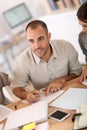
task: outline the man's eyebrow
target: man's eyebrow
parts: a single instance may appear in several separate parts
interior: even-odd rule
[[[33,39],[28,39],[28,41],[33,41]]]
[[[45,37],[43,36],[39,36],[38,38]]]
[[[85,27],[87,27],[87,25],[82,25]]]

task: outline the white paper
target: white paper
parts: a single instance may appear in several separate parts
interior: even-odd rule
[[[86,104],[87,102],[87,89],[77,88],[69,88],[67,91],[54,101],[49,105],[51,106],[58,107],[66,109],[78,109],[82,104]]]
[[[56,92],[52,93],[47,96],[45,96],[45,92],[44,94],[43,89],[40,90],[41,96],[41,97],[39,101],[45,100],[46,101],[49,103],[51,102],[65,92],[63,91],[65,90],[60,90]],[[21,102],[27,103],[29,103],[25,100],[24,100]]]
[[[3,124],[0,124],[0,130],[2,130],[3,126]]]
[[[59,96],[64,92],[63,90],[59,90],[59,91],[52,93],[47,96],[45,96],[45,95],[42,91],[41,94],[41,99],[39,100],[46,100],[49,104],[51,102]]]
[[[0,105],[0,122],[8,117],[9,113],[13,111],[14,110],[12,110],[9,108],[3,105]]]
[[[76,113],[82,113],[82,115],[77,118],[75,118],[74,125],[74,130],[81,129],[83,130],[84,127],[87,127],[87,104],[82,104],[84,105],[81,105],[79,109],[76,110]],[[85,119],[84,118],[83,120],[84,116],[86,116]]]
[[[9,114],[6,124],[4,130],[11,130],[16,127],[18,127],[31,122],[36,122],[36,123],[47,120],[48,114],[48,105],[47,101],[39,101],[41,102],[34,103],[30,106],[26,107],[16,111],[13,111],[13,112]]]
[[[48,122],[45,122],[37,125],[36,126],[35,130],[48,130],[49,124],[48,126]]]
[[[83,81],[82,84],[87,86],[87,79]]]

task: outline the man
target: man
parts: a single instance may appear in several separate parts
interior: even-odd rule
[[[9,85],[10,83],[10,79],[8,75],[8,74],[5,73],[0,71],[0,104],[5,104],[5,99],[3,95],[2,90],[3,86]]]
[[[13,93],[20,98],[27,100],[30,103],[38,101],[40,98],[40,93],[38,90],[42,88],[45,88],[46,95],[48,95],[48,94],[59,90],[63,88],[64,84],[68,81],[73,79],[80,75],[81,71],[81,66],[78,61],[78,55],[76,51],[72,45],[66,41],[62,40],[56,40],[50,41],[51,39],[51,33],[48,32],[48,29],[46,25],[43,21],[38,20],[34,20],[29,23],[26,28],[26,33],[27,39],[29,46],[18,58],[15,65],[14,72],[13,81],[11,85],[12,88],[13,86]],[[31,91],[30,90],[26,90],[26,86],[30,87],[29,86],[30,82],[34,86],[35,90]]]
[[[82,30],[79,35],[79,43],[84,55],[85,55],[85,59],[87,64],[87,2],[86,2],[84,3],[80,6],[80,7],[77,12],[77,15],[79,23],[82,27]],[[86,79],[87,79],[87,66],[83,71],[79,80],[79,84],[80,83]]]

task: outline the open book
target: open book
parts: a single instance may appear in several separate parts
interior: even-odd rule
[[[83,130],[83,128],[87,128],[87,104],[85,104],[81,105],[81,106],[76,112],[76,114],[79,113],[81,114],[75,118],[74,126],[74,130],[81,130],[82,129]]]

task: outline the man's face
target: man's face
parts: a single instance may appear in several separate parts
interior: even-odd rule
[[[27,31],[27,38],[29,45],[31,49],[39,58],[44,59],[45,59],[46,56],[49,50],[50,46],[49,47],[49,42],[51,35],[50,37],[50,33],[46,33],[46,31],[40,26],[38,26],[38,27],[34,29],[28,28]]]
[[[84,21],[79,20],[79,23],[82,27],[82,32],[87,33],[87,22],[82,22]]]

